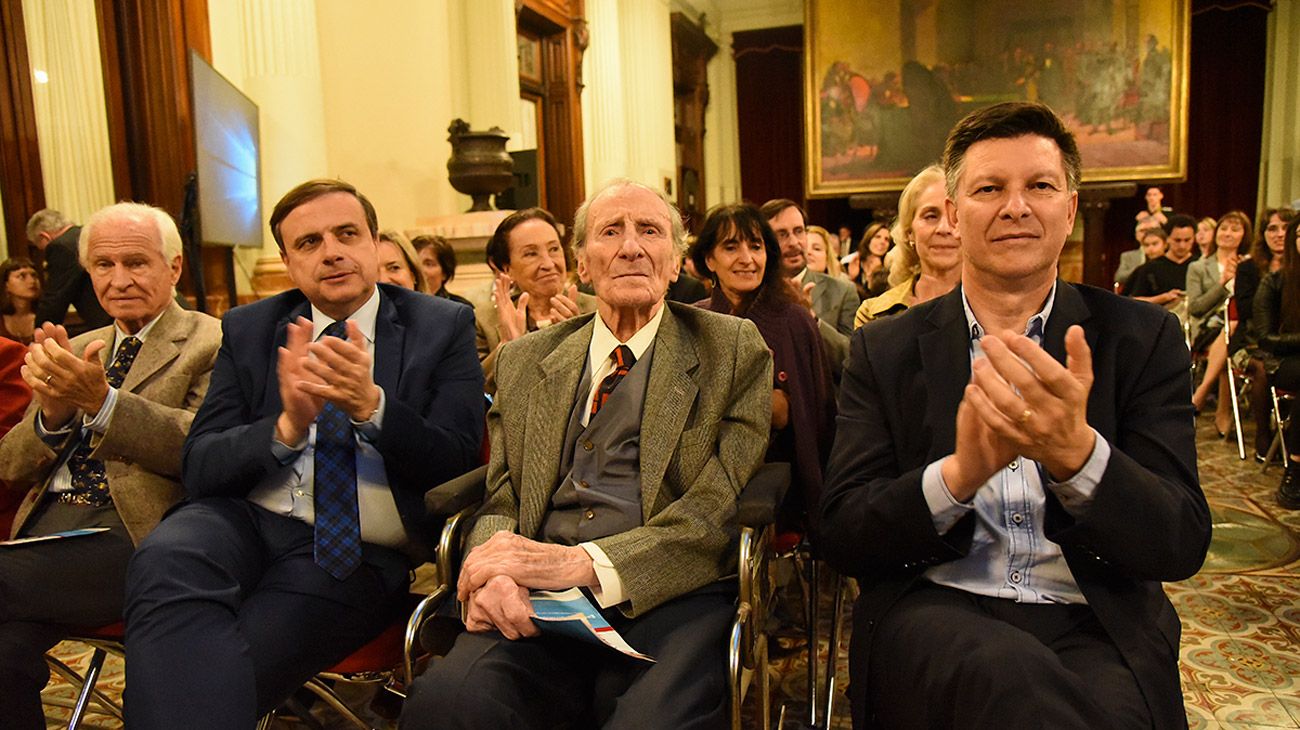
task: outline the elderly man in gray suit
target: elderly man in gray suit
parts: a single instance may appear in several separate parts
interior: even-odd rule
[[[486,501],[469,536],[470,551],[458,586],[468,632],[414,684],[402,716],[403,728],[553,727],[568,722],[582,726],[709,727],[721,724],[726,710],[725,637],[733,610],[734,582],[722,580],[735,570],[736,496],[760,464],[766,449],[771,406],[771,358],[756,328],[748,321],[666,301],[666,289],[677,274],[685,236],[680,216],[659,190],[619,180],[586,200],[575,217],[574,242],[580,277],[593,285],[599,312],[575,317],[502,346],[497,360],[498,396],[488,418],[492,445]],[[552,635],[540,636],[530,617],[529,589],[566,589],[577,586],[589,592],[609,622],[634,648],[655,658],[654,664],[633,659],[603,647]]]

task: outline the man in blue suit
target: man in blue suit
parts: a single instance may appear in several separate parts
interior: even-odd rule
[[[410,566],[427,553],[433,530],[423,510],[426,489],[475,466],[483,427],[482,377],[475,350],[472,312],[448,301],[378,284],[377,217],[368,199],[342,181],[313,180],[292,189],[277,205],[269,222],[295,290],[228,312],[223,323],[223,340],[207,397],[197,415],[184,449],[183,480],[188,498],[141,544],[129,567],[127,584],[128,724],[134,728],[249,728],[309,677],[351,653],[390,623],[406,592]]]

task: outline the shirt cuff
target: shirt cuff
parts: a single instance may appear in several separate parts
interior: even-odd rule
[[[609,558],[603,550],[595,544],[590,542],[584,542],[579,545],[585,550],[593,561],[593,567],[599,582],[599,587],[589,587],[600,608],[609,608],[628,600],[621,579]]]
[[[296,445],[288,445],[276,439],[273,431],[273,436],[271,444],[271,451],[273,455],[282,466],[287,465],[297,459],[306,447],[309,439],[306,434]]]
[[[1076,516],[1081,515],[1091,504],[1100,481],[1107,467],[1111,453],[1111,447],[1106,439],[1092,429],[1095,437],[1094,448],[1088,459],[1078,473],[1066,480],[1059,482],[1054,481],[1046,469],[1042,470],[1044,482],[1056,495],[1066,510]]]
[[[107,429],[118,399],[118,389],[110,386],[102,405],[94,418],[83,416],[83,427],[93,432],[102,435]]]
[[[379,386],[379,396],[377,408],[366,421],[360,421],[350,420],[353,427],[366,441],[372,444],[377,443],[380,435],[383,416],[385,408],[386,398],[383,388]]]
[[[930,511],[936,531],[941,535],[946,534],[959,520],[973,509],[973,505],[960,502],[953,497],[942,475],[941,469],[948,456],[927,466],[922,475],[922,492]]]
[[[47,430],[43,420],[43,413],[38,411],[34,423],[34,429],[37,436],[45,443],[53,448],[62,442],[73,430],[71,425],[76,419],[69,419],[69,425],[54,431]]]

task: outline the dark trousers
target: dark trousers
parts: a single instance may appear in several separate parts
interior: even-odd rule
[[[1276,371],[1269,377],[1269,384],[1278,389],[1294,392],[1300,392],[1300,356],[1289,356],[1282,358]],[[1300,415],[1292,404],[1292,409],[1289,427],[1285,436],[1289,449],[1296,453],[1296,444],[1300,444]]]
[[[870,708],[877,728],[1037,728],[1093,730],[1152,727],[1152,719],[1134,676],[1087,605],[1026,604],[975,595],[921,581],[886,613],[873,633],[868,674]],[[859,668],[851,665],[851,673],[861,676]]]
[[[626,657],[610,649],[562,637],[541,637],[511,641],[496,633],[462,633],[446,657],[435,660],[428,671],[415,681],[403,709],[400,726],[406,730],[466,728],[655,728],[676,729],[713,728],[725,726],[727,711],[726,639],[734,610],[734,586],[714,584],[668,602],[630,620],[609,609],[603,613],[632,647],[657,659],[653,664]]]
[[[69,505],[48,501],[24,530],[23,536],[36,536],[85,527],[110,527],[108,532],[50,542],[0,548],[0,725],[17,730],[43,730],[46,726],[39,694],[50,678],[43,654],[69,634],[68,627],[97,627],[121,619],[123,578],[134,546],[114,508]]]
[[[405,558],[395,551],[366,544],[363,563],[347,580],[336,580],[313,562],[313,526],[269,512],[243,499],[212,498],[185,504],[169,514],[140,545],[128,569],[126,601],[127,688],[125,694],[126,725],[134,730],[182,728],[224,730],[253,727],[258,717],[274,708],[310,677],[340,660],[380,632],[392,619],[405,594],[410,572]]]

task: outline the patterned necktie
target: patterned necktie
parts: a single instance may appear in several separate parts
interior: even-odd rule
[[[615,369],[603,379],[593,397],[590,416],[594,417],[610,396],[616,387],[627,374],[636,362],[636,358],[628,346],[624,345],[618,345],[609,357],[615,361]]]
[[[317,418],[314,455],[314,559],[317,564],[338,580],[347,579],[361,562],[361,543],[356,471],[356,444],[350,417],[331,402],[326,402]],[[326,328],[322,336],[346,339],[345,322],[336,321]]]
[[[107,481],[105,465],[102,460],[90,458],[92,452],[91,433],[85,429],[78,444],[69,457],[67,463],[71,476],[72,491],[60,493],[58,500],[64,503],[93,506],[103,506],[112,502]],[[105,373],[108,384],[114,388],[120,388],[142,345],[142,341],[134,336],[129,336],[122,341],[112,362]]]

